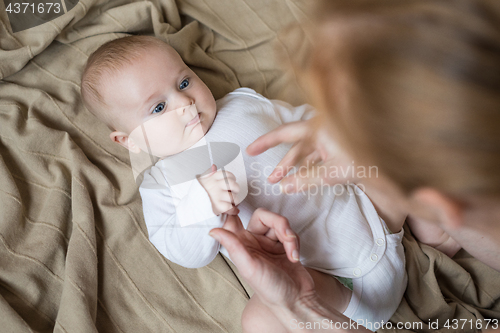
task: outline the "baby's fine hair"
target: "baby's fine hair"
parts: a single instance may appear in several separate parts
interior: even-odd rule
[[[82,75],[81,84],[81,95],[84,103],[88,110],[108,125],[108,127],[112,127],[112,122],[109,116],[101,110],[105,105],[105,101],[103,97],[99,92],[99,88],[102,82],[102,78],[117,72],[125,66],[130,65],[146,50],[152,47],[164,47],[168,45],[164,41],[152,36],[136,35],[116,39],[105,43],[90,55]]]

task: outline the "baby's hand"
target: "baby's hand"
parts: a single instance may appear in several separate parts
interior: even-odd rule
[[[207,192],[211,201],[214,214],[218,215],[222,213],[226,213],[230,215],[236,215],[239,211],[232,203],[233,194],[237,194],[240,189],[236,181],[236,177],[230,172],[221,170],[217,171],[216,165],[212,165],[211,170],[208,170],[209,174],[201,176],[197,178],[201,185]]]

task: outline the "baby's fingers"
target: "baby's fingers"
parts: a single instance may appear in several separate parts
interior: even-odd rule
[[[217,215],[231,211],[231,214],[229,215],[234,215],[232,209],[235,208],[230,201],[225,201],[227,200],[220,198],[216,203],[215,201],[213,205],[215,206],[214,213]]]
[[[214,192],[214,199],[221,203],[227,203],[231,205],[233,201],[232,200],[232,192],[228,191],[226,187],[222,187],[224,188],[220,188],[215,191]]]
[[[217,168],[215,164],[212,164],[212,166],[200,175],[198,177],[206,178],[212,175],[217,172]]]
[[[232,179],[236,181],[236,178],[234,174],[226,170],[220,170],[215,173],[215,179],[220,180],[228,179]]]
[[[230,176],[231,177],[223,177],[217,180],[217,185],[221,190],[226,191],[231,191],[235,193],[239,193],[240,189],[240,187],[236,180],[235,176],[229,172]]]
[[[240,187],[238,183],[234,180],[228,180],[228,181],[225,188],[228,190],[229,190],[234,193],[239,193],[240,191]]]

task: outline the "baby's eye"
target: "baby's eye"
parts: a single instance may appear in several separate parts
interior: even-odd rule
[[[188,79],[184,79],[181,83],[179,87],[181,90],[187,88],[189,85],[189,81]]]
[[[164,111],[165,107],[165,102],[162,102],[158,104],[155,108],[152,113],[154,114],[158,113],[162,113],[160,112]]]

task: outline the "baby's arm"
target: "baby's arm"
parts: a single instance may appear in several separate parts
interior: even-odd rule
[[[181,227],[179,220],[179,211],[188,211],[187,207],[192,211],[196,211],[199,206],[188,199],[199,198],[202,190],[206,200],[210,200],[197,180],[193,180],[189,190],[198,193],[189,193],[180,200],[172,194],[172,189],[165,183],[161,184],[160,174],[154,177],[149,173],[145,173],[143,182],[140,188],[140,193],[142,198],[144,215],[150,241],[168,260],[187,268],[197,268],[202,267],[210,263],[218,253],[220,244],[207,234],[212,228],[221,227],[224,221],[220,217],[212,214],[209,218],[191,225]],[[156,179],[160,179],[160,183]]]

